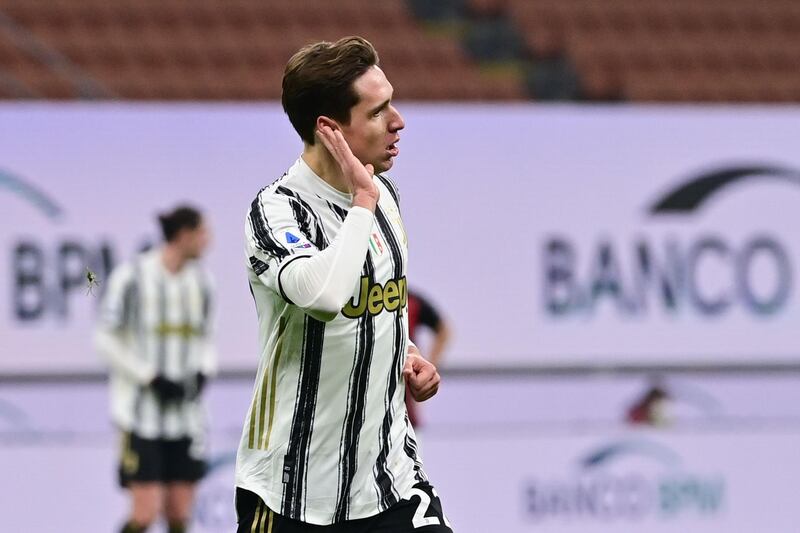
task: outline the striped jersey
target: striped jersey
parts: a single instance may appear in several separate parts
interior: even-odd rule
[[[211,304],[211,289],[208,275],[194,262],[187,263],[178,273],[172,274],[164,267],[159,249],[139,254],[134,260],[120,265],[111,273],[102,301],[99,325],[118,337],[126,348],[124,354],[142,375],[157,374],[191,388],[197,373],[213,374],[216,366],[216,353],[211,340],[210,314]],[[198,399],[162,405],[152,390],[113,366],[110,378],[112,419],[121,429],[133,432],[143,438],[166,438],[201,437],[205,427],[204,414]]]
[[[250,206],[246,219],[246,260],[250,284],[257,308],[261,356],[256,381],[237,457],[236,485],[258,494],[270,509],[284,516],[320,526],[379,514],[404,497],[416,482],[426,479],[404,403],[405,383],[401,374],[408,346],[406,269],[407,243],[398,205],[398,192],[388,177],[373,177],[381,191],[368,249],[359,279],[353,279],[353,296],[331,322],[319,321],[291,303],[282,292],[278,275],[289,262],[323,251],[335,238],[351,205],[351,196],[336,190],[316,175],[301,158],[279,180],[261,190]]]

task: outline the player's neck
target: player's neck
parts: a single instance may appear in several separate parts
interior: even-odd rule
[[[181,271],[187,260],[185,256],[174,246],[169,244],[167,244],[162,247],[161,254],[161,261],[166,270],[172,274],[176,274]]]
[[[302,158],[315,174],[337,190],[346,194],[350,193],[349,187],[345,181],[337,163],[320,142],[318,142],[313,146],[306,144],[303,151]]]

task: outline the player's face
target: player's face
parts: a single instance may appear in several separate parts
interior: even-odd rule
[[[376,172],[382,172],[392,168],[393,160],[398,154],[399,131],[404,128],[404,119],[391,103],[393,88],[380,68],[375,65],[354,81],[354,88],[359,97],[359,101],[351,110],[349,125],[341,125],[342,132],[353,154],[364,164],[372,164]]]
[[[182,231],[180,236],[181,242],[181,248],[186,257],[192,259],[196,259],[202,256],[206,249],[210,241],[210,232],[204,222],[201,222],[196,229],[186,229]]]

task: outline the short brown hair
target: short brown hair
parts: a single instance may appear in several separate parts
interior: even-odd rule
[[[319,116],[328,116],[344,124],[349,124],[351,108],[357,104],[359,99],[353,87],[353,82],[373,66],[378,65],[379,59],[374,47],[365,39],[355,36],[342,38],[334,43],[324,41],[306,46],[292,56],[285,69],[282,84],[282,106],[294,128],[305,142],[314,145],[316,122]]]

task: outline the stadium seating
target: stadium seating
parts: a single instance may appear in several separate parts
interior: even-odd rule
[[[416,20],[407,0],[115,0],[0,0],[0,98],[119,98],[151,100],[242,100],[279,98],[281,73],[288,57],[304,43],[351,34],[362,34],[376,44],[399,98],[415,100],[519,100],[539,96],[529,82],[526,90],[522,64],[546,83],[559,85],[558,76],[577,77],[580,91],[568,90],[565,97],[590,100],[772,102],[800,101],[800,4],[794,0],[602,0],[449,0],[447,16],[463,18],[446,24]],[[493,26],[517,33],[505,39],[483,39],[475,46],[498,43],[522,43],[522,51],[493,54],[498,57],[519,56],[511,68],[486,68],[470,57],[464,30],[482,20],[511,22]],[[547,64],[558,67],[544,72]]]
[[[273,99],[280,97],[280,81],[284,65],[292,53],[306,43],[354,34],[366,36],[376,45],[399,98],[425,100],[514,100],[526,97],[518,77],[486,75],[464,54],[454,37],[431,35],[413,18],[403,0],[381,0],[369,3],[358,0],[268,0],[131,0],[108,2],[104,0],[0,0],[0,13],[10,19],[13,31],[0,31],[0,36],[12,33],[15,38],[0,40],[0,70],[10,82],[0,85],[3,97],[26,96],[54,98],[96,97],[153,100],[203,99],[216,100]],[[95,91],[79,89],[75,79],[81,77],[95,81]],[[52,62],[51,54],[61,58]]]
[[[503,4],[519,27],[533,56],[547,56],[560,51],[572,60],[584,82],[585,98],[592,100],[604,100],[611,94],[619,93],[632,100],[644,101],[775,102],[800,101],[800,4],[789,0],[673,0],[666,2],[658,0],[507,0]]]

